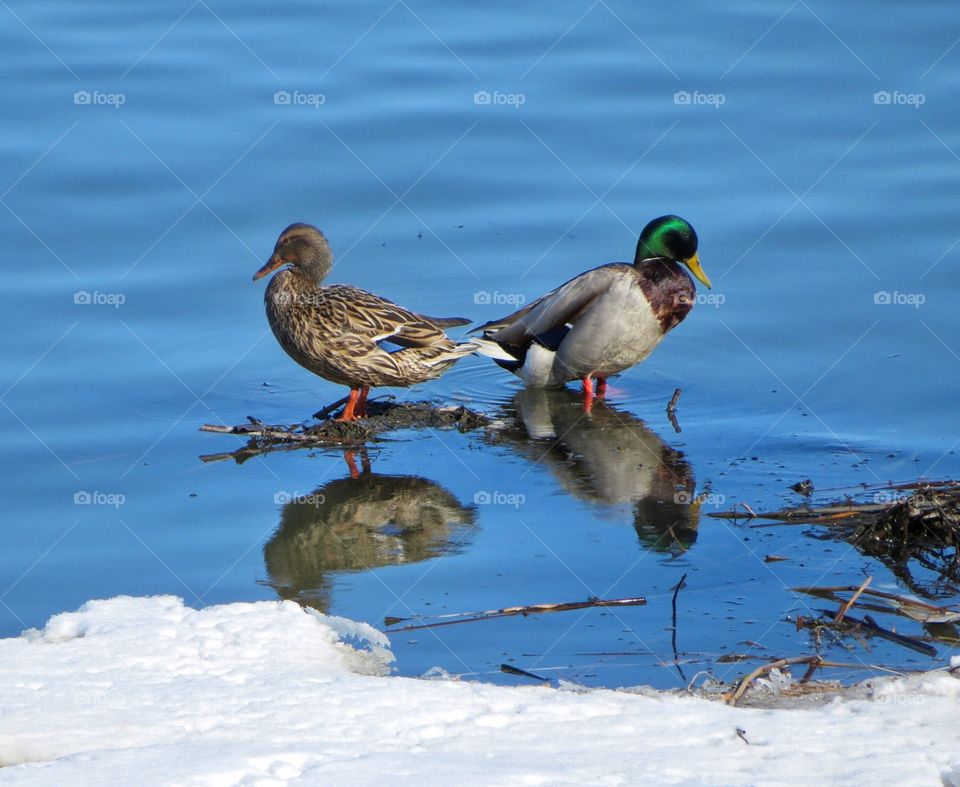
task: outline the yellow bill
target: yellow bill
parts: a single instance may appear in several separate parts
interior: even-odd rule
[[[712,284],[702,268],[696,252],[693,256],[683,261],[687,266],[696,279],[702,283],[708,288],[712,289]]]

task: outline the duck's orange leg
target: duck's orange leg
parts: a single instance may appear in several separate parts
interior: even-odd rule
[[[367,416],[366,404],[368,395],[370,390],[370,386],[362,386],[360,391],[355,410],[358,417],[366,418]]]
[[[351,479],[356,479],[360,477],[360,473],[356,465],[354,450],[349,450],[344,453],[344,458],[348,466]]]
[[[351,388],[348,400],[341,414],[336,420],[341,421],[351,421],[356,420],[358,416],[355,412],[357,402],[361,392],[359,388]]]
[[[606,394],[607,388],[607,379],[604,377],[596,377],[597,381],[596,394],[598,398],[604,398]]]
[[[357,466],[356,461],[356,453],[352,448],[344,452],[344,459],[348,466],[350,476],[353,480],[360,478],[362,474],[369,474],[371,471],[371,463],[367,452],[365,448],[360,448],[360,455],[362,472]]]
[[[582,380],[584,399],[584,412],[588,415],[591,411],[594,399],[594,388],[593,381],[588,374]]]

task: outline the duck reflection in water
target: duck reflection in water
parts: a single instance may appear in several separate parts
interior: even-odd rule
[[[264,558],[269,581],[281,598],[294,600],[327,612],[335,573],[418,562],[462,549],[469,539],[475,517],[472,507],[465,506],[445,488],[423,477],[375,474],[366,455],[362,454],[362,469],[357,470],[353,453],[349,452],[346,457],[351,474],[320,486],[312,494],[295,497],[284,504],[278,529],[264,547]]]
[[[585,415],[577,393],[563,389],[527,389],[520,391],[504,409],[505,429],[492,434],[491,440],[509,445],[512,449],[548,469],[566,491],[579,499],[610,508],[628,504],[632,507],[634,526],[642,544],[658,551],[683,552],[696,541],[699,518],[698,505],[694,502],[695,480],[693,470],[681,452],[669,446],[638,418],[601,400]]]

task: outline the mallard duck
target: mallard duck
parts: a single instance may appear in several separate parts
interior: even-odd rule
[[[343,477],[320,486],[312,494],[293,498],[283,505],[278,528],[263,550],[267,576],[281,598],[292,599],[325,612],[329,609],[334,582],[338,573],[410,564],[442,556],[469,545],[477,512],[462,503],[447,489],[427,479],[415,476],[385,475],[373,472],[365,462],[363,470],[357,477]]]
[[[590,418],[584,418],[577,394],[567,389],[523,388],[502,408],[496,420],[504,426],[488,435],[488,441],[510,448],[553,475],[565,492],[611,512],[626,504],[632,505],[634,526],[642,543],[661,551],[676,543],[687,549],[696,541],[700,513],[694,469],[681,452],[666,443],[640,419],[603,401],[593,405]]]
[[[698,240],[692,225],[678,216],[666,215],[649,222],[640,235],[633,264],[611,263],[585,272],[519,310],[503,318],[486,323],[474,330],[482,334],[480,351],[522,379],[530,387],[562,386],[572,380],[582,380],[588,410],[594,395],[604,396],[607,378],[628,369],[645,359],[666,334],[686,317],[696,297],[696,286],[681,264],[708,288],[712,287],[697,258]]]
[[[458,360],[476,350],[473,343],[456,343],[443,332],[444,328],[468,324],[470,320],[462,318],[433,318],[409,311],[388,300],[355,287],[344,285],[320,286],[332,268],[333,255],[326,238],[320,230],[310,224],[296,223],[285,228],[276,242],[272,256],[252,277],[256,280],[282,268],[271,280],[265,292],[266,314],[273,333],[288,355],[306,369],[332,382],[349,386],[350,392],[346,405],[338,420],[349,421],[366,416],[366,400],[371,386],[407,387],[438,376]],[[392,352],[384,347],[388,343],[398,347]]]

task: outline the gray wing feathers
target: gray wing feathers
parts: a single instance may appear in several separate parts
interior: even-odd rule
[[[491,324],[487,331],[491,339],[511,345],[521,345],[532,338],[568,324],[575,323],[580,314],[588,308],[594,300],[601,296],[625,276],[636,277],[636,271],[631,265],[615,263],[593,269],[573,279],[512,315]]]

